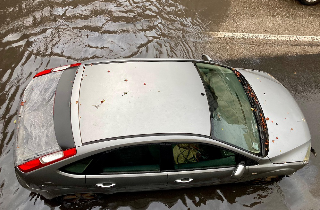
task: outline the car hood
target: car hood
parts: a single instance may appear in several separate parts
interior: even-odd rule
[[[298,105],[290,93],[283,85],[270,75],[264,72],[249,70],[238,70],[247,80],[255,92],[257,96],[265,116],[269,135],[269,151],[268,156],[272,162],[288,162],[303,161],[311,142],[311,137],[307,123]]]

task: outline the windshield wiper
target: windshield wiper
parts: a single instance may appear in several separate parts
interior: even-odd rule
[[[243,75],[240,72],[233,68],[231,68],[231,69],[235,74],[242,85],[251,105],[252,109],[253,112],[256,119],[260,136],[261,148],[261,155],[264,157],[268,155],[269,149],[269,138],[267,126],[266,121],[264,114],[257,97],[255,93],[250,85]]]

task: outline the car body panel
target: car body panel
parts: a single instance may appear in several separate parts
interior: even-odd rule
[[[202,95],[205,91],[200,78],[192,62],[160,62],[156,64],[152,62],[127,62],[120,65],[115,63],[107,64],[99,64],[86,67],[81,85],[79,102],[80,106],[79,110],[81,137],[83,143],[101,139],[122,136],[156,133],[189,133],[205,135],[210,135],[210,116],[207,99]]]
[[[296,102],[290,93],[284,86],[277,82],[267,74],[264,76],[260,74],[256,74],[255,71],[247,70],[239,70],[249,82],[256,94],[258,98],[266,118],[269,134],[269,149],[268,157],[272,159],[278,156],[286,153],[306,143],[311,141],[311,136],[304,116]],[[285,155],[286,158],[280,161],[288,162],[303,161],[305,154],[301,160],[301,156],[297,157],[295,153],[292,155]]]
[[[127,173],[123,174],[101,175],[86,175],[86,184],[89,189],[95,192],[106,193],[111,193],[129,191],[150,190],[163,189],[167,188],[167,172],[157,172],[155,173],[139,173],[129,174]],[[107,187],[96,186],[100,184],[105,184]]]
[[[70,108],[71,112],[71,124],[73,136],[75,144],[77,147],[81,146],[82,142],[81,141],[80,129],[79,122],[79,102],[78,104],[80,94],[81,80],[83,76],[84,65],[80,65],[77,71],[76,70],[76,75],[74,80],[73,82],[73,86],[71,96]]]
[[[229,183],[233,179],[232,175],[233,171],[234,173],[235,167],[220,167],[222,168],[206,169],[200,170],[196,170],[178,171],[168,172],[168,186],[171,188],[181,188],[190,187],[205,186],[217,184]]]

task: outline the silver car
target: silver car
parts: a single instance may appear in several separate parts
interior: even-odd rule
[[[232,68],[215,63],[207,56],[203,56],[203,60],[165,59],[134,59],[114,60],[80,63],[47,70],[36,74],[24,92],[19,113],[15,151],[15,169],[18,180],[22,186],[49,199],[62,195],[78,193],[109,193],[182,188],[240,182],[262,178],[289,175],[306,165],[309,160],[311,141],[310,133],[305,119],[297,104],[286,88],[270,75],[260,71]]]

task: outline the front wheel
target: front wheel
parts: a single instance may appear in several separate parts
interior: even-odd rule
[[[309,5],[314,5],[320,3],[320,0],[299,0],[302,4]]]

